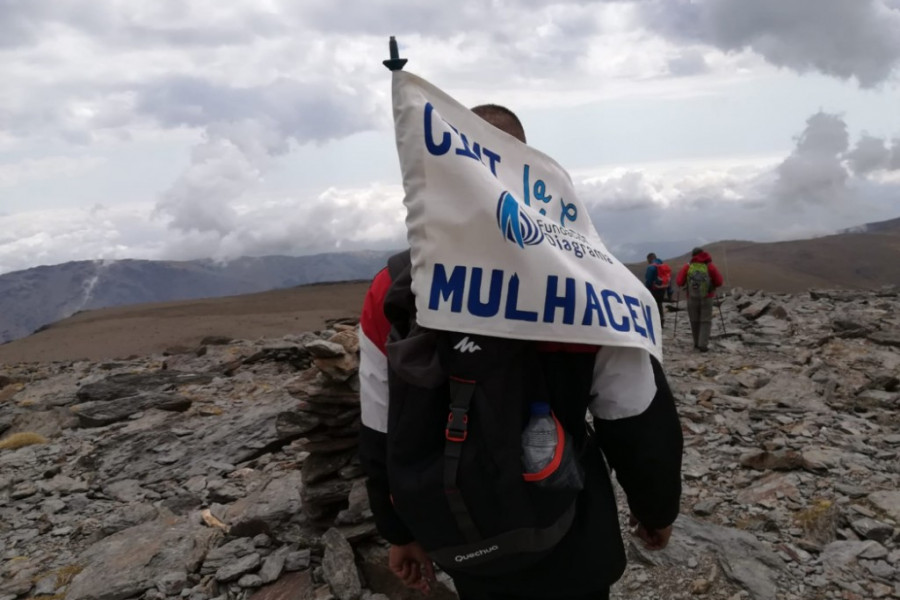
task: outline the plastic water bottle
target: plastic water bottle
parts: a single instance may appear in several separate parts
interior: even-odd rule
[[[539,402],[531,404],[531,417],[522,434],[522,455],[523,465],[526,473],[538,473],[551,463],[559,445],[556,420],[552,417],[548,403]],[[533,482],[536,486],[557,490],[582,490],[584,485],[584,473],[583,468],[575,456],[571,439],[566,435],[565,444],[557,450],[563,454],[557,468],[545,477]]]
[[[558,442],[556,424],[550,413],[550,407],[548,403],[540,402],[531,403],[531,417],[529,422],[522,433],[522,456],[525,473],[536,473],[542,470],[552,461]]]

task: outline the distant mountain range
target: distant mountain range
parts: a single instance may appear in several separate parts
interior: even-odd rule
[[[84,310],[132,304],[196,299],[237,295],[322,282],[370,279],[383,266],[391,252],[381,251],[364,251],[296,257],[276,256],[237,259],[226,262],[200,260],[179,262],[142,260],[80,261],[41,267],[0,275],[0,343],[26,336],[43,326]]]
[[[85,310],[134,304],[232,296],[323,282],[369,280],[384,264],[391,251],[366,251],[296,257],[274,256],[238,259],[223,263],[207,260],[181,262],[133,260],[72,262],[53,266],[46,266],[0,275],[0,343],[27,336],[41,327]],[[900,282],[900,223],[900,218],[847,229],[835,235],[804,240],[770,243],[739,241],[716,242],[705,246],[726,278],[726,286],[777,292],[797,292],[812,288],[873,289]],[[656,252],[676,270],[689,259],[689,255],[670,256],[658,245]],[[646,263],[639,262],[628,265],[642,281]]]

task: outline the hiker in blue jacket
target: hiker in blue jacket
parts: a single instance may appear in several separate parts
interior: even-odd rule
[[[648,265],[645,271],[645,285],[651,292],[656,302],[660,318],[661,325],[664,326],[665,322],[665,313],[663,309],[663,303],[667,295],[671,298],[671,268],[658,258],[656,254],[651,252],[647,256],[647,261]]]

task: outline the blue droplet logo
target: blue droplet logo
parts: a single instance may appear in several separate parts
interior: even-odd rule
[[[499,198],[497,208],[497,221],[500,229],[505,238],[523,248],[527,245],[537,245],[543,241],[544,235],[538,226],[520,205],[516,199],[511,193],[504,191]]]

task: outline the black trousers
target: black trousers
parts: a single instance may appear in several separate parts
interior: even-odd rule
[[[660,317],[660,322],[663,326],[665,322],[665,314],[663,304],[663,302],[666,296],[667,290],[663,288],[664,289],[652,289],[650,290],[656,302]]]
[[[460,600],[539,600],[538,598],[519,596],[513,596],[500,593],[491,593],[473,589],[464,589],[457,585],[458,596]],[[609,600],[609,589],[599,590],[595,592],[587,594],[573,596],[564,594],[565,581],[560,581],[560,594],[551,596],[553,600]]]

